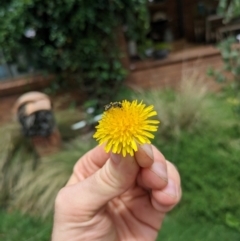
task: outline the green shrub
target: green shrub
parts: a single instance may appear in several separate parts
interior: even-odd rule
[[[231,20],[236,17],[239,17],[240,11],[240,2],[237,0],[220,0],[219,3],[218,9],[218,13],[222,15],[225,19],[226,23],[227,22]]]
[[[25,65],[31,67],[52,72],[61,76],[58,83],[54,88],[64,88],[72,83],[87,92],[89,99],[97,98],[101,104],[111,99],[126,76],[126,72],[122,66],[120,59],[122,57],[119,48],[118,36],[120,27],[126,24],[127,28],[126,36],[138,42],[142,41],[148,28],[148,12],[146,6],[147,0],[118,0],[114,1],[100,0],[31,0],[1,0],[0,13],[1,20],[0,29],[0,45],[3,52],[8,61],[18,62],[21,66]],[[33,36],[28,36],[29,32]]]
[[[220,50],[223,63],[223,68],[220,70],[214,70],[210,68],[208,74],[214,77],[219,83],[224,82],[232,78],[231,86],[232,90],[229,94],[229,99],[233,99],[230,101],[232,104],[233,110],[240,118],[240,50],[238,42],[235,35],[226,38],[220,41],[218,45],[219,50]],[[236,19],[240,17],[240,2],[237,0],[229,0],[231,1],[223,0],[219,1],[218,13],[222,15],[226,23],[230,22],[231,20]],[[226,75],[227,72],[232,75]]]

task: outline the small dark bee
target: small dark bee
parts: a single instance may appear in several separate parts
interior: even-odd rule
[[[112,108],[121,108],[122,106],[121,102],[111,102],[111,103],[104,106],[105,110],[106,111],[107,111]]]

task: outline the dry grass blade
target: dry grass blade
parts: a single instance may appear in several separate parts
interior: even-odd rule
[[[142,99],[148,104],[152,104],[157,112],[158,116],[161,122],[160,127],[161,134],[169,136],[170,135],[178,136],[182,130],[186,130],[191,131],[194,129],[203,127],[206,123],[208,124],[213,123],[216,119],[211,115],[212,107],[212,101],[208,97],[209,95],[207,82],[201,79],[196,71],[193,72],[182,77],[181,81],[179,83],[178,90],[174,91],[169,89],[162,90],[158,89],[147,91],[139,91],[135,94],[135,98]]]
[[[64,110],[56,113],[56,121],[61,133],[63,140],[68,140],[68,144],[64,145],[63,150],[57,153],[40,160],[27,138],[24,138],[21,134],[19,123],[4,124],[0,130],[0,146],[1,150],[0,155],[0,166],[1,170],[0,177],[0,205],[12,208],[18,208],[19,210],[33,213],[43,217],[46,217],[52,210],[55,197],[59,189],[64,186],[71,173],[75,162],[88,150],[93,146],[90,136],[81,135],[83,139],[72,139],[76,136],[79,136],[80,132],[71,130],[71,125],[81,120],[84,116],[80,111]]]
[[[206,83],[203,79],[199,78],[198,74],[194,71],[191,75],[185,76],[181,79],[179,91],[176,95],[176,99],[174,107],[175,115],[174,117],[177,121],[176,125],[178,124],[179,128],[190,128],[194,125],[196,125],[200,122],[204,121],[205,116],[205,112],[209,106],[209,102],[207,98],[208,92],[208,87]]]
[[[14,187],[18,181],[21,176],[22,171],[24,168],[30,157],[33,153],[29,152],[29,147],[21,135],[19,127],[15,122],[10,124],[6,124],[1,128],[0,139],[0,144],[1,148],[0,155],[0,171],[1,169],[0,178],[0,201],[1,205],[6,205],[10,197]],[[35,158],[30,158],[33,159]]]
[[[77,139],[68,144],[65,150],[43,159],[39,167],[36,171],[29,172],[27,167],[24,174],[16,186],[14,192],[15,195],[11,204],[11,207],[19,209],[23,211],[32,213],[42,217],[43,218],[47,217],[53,210],[53,206],[55,198],[58,192],[65,184],[69,178],[72,172],[73,167],[77,160],[93,146],[93,142],[79,139]]]

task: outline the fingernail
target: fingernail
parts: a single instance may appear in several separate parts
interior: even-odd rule
[[[162,179],[166,181],[167,181],[167,172],[166,165],[165,167],[162,163],[158,162],[154,162],[151,167],[151,170],[158,176]]]
[[[122,158],[122,155],[121,154],[117,154],[111,153],[110,158],[115,164],[119,164]]]
[[[168,183],[166,187],[165,189],[164,187],[163,193],[164,193],[175,198],[176,198],[178,194],[177,193],[177,188],[175,183],[172,179],[168,179]]]
[[[153,160],[154,160],[152,148],[151,144],[144,144],[140,146],[145,153]]]

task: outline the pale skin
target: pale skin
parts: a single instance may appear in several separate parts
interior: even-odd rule
[[[150,144],[145,144],[135,153],[134,157],[128,156],[124,158],[120,155],[116,154],[106,154],[102,146],[96,147],[83,156],[76,164],[74,168],[73,173],[66,186],[59,191],[55,203],[55,209],[54,222],[52,236],[52,241],[82,241],[86,240],[93,241],[154,241],[157,237],[166,213],[170,211],[179,201],[181,196],[180,176],[174,165],[167,161],[158,149]]]

